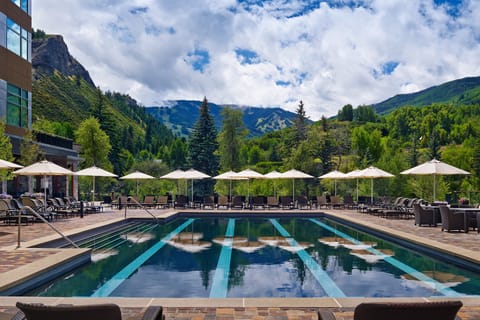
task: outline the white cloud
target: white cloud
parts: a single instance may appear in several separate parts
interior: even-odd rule
[[[170,1],[140,0],[107,0],[69,1],[33,0],[33,26],[47,32],[63,35],[71,52],[89,71],[94,82],[103,89],[127,93],[147,106],[168,99],[190,99],[201,100],[205,95],[211,102],[266,106],[280,106],[293,111],[301,98],[304,102],[307,113],[313,119],[333,115],[345,104],[359,105],[379,102],[396,94],[420,89],[458,78],[480,74],[480,36],[480,4],[476,1],[465,1],[457,17],[449,16],[445,6],[435,6],[431,0],[410,0],[368,1],[369,7],[329,6],[323,3],[300,14],[305,1],[267,1],[264,7],[245,7],[232,0],[192,0]],[[208,51],[209,63],[203,67],[203,72],[196,71],[189,62],[189,55],[196,50]],[[238,48],[257,53],[256,64],[242,64],[235,53]],[[398,64],[391,74],[379,74],[386,63]]]

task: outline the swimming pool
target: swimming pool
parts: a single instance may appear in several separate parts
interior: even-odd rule
[[[96,247],[91,263],[27,293],[31,296],[138,297],[203,297],[220,298],[243,297],[419,297],[438,296],[455,297],[480,294],[480,275],[428,257],[334,221],[321,217],[297,218],[280,215],[276,217],[193,217],[179,218],[164,224],[138,223],[112,235],[97,238],[84,245]]]

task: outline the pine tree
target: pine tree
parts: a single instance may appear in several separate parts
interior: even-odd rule
[[[188,147],[189,161],[190,165],[195,169],[203,172],[209,175],[213,176],[217,174],[219,164],[218,157],[216,154],[218,147],[217,136],[217,132],[213,118],[209,113],[208,101],[205,96],[199,111],[199,117],[195,124],[189,137],[189,143]],[[213,191],[213,187],[214,181],[207,179],[196,183],[196,187],[201,195],[211,194]]]
[[[296,111],[296,117],[293,122],[292,129],[291,127],[291,132],[289,144],[290,147],[298,147],[303,140],[304,142],[307,138],[307,124],[308,118],[305,112],[303,101],[300,101],[299,105]]]

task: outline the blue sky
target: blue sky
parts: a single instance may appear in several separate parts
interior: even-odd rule
[[[349,103],[354,106],[379,102],[396,94],[413,92],[457,78],[480,75],[480,1],[468,0],[271,0],[95,0],[73,1],[33,0],[33,26],[50,33],[63,35],[72,55],[88,69],[94,82],[104,90],[112,90],[129,94],[144,105],[165,105],[167,100],[182,99],[200,100],[205,96],[214,103],[265,106],[278,106],[294,111],[299,101],[303,100],[307,113],[312,119],[334,115],[344,105]]]

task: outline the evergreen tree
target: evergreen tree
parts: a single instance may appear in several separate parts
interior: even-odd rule
[[[301,142],[306,140],[307,138],[307,124],[308,118],[305,111],[303,101],[300,101],[299,105],[296,111],[296,117],[293,124],[293,143],[298,146]]]
[[[189,137],[188,153],[189,155],[189,162],[192,167],[209,175],[213,176],[217,174],[219,163],[216,153],[218,148],[217,133],[214,121],[209,112],[208,102],[205,96],[199,111],[199,117],[194,126]],[[213,192],[213,186],[214,182],[210,179],[206,179],[195,184],[198,190],[201,195],[210,194]]]
[[[340,121],[353,121],[353,108],[351,104],[344,105],[342,109],[338,111],[337,119]]]
[[[227,107],[222,110],[222,119],[223,117],[222,129],[219,135],[219,142],[220,164],[223,171],[234,170],[239,170],[242,164],[241,162],[240,151],[242,147],[242,143],[248,132],[243,122],[243,115],[242,111],[232,109]]]

